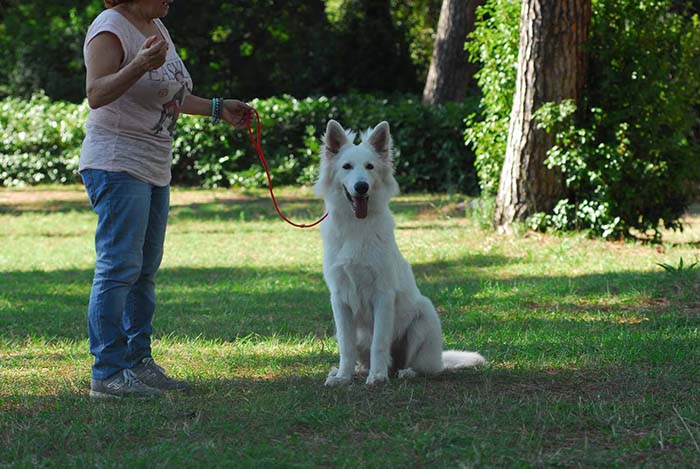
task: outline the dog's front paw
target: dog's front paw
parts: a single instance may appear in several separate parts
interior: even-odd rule
[[[378,373],[370,371],[366,381],[366,385],[376,385],[386,383],[389,381],[388,375],[385,373]]]
[[[407,369],[402,369],[398,371],[398,378],[401,379],[408,379],[413,378],[417,376],[417,373],[411,368],[405,368]]]
[[[332,368],[327,377],[325,382],[325,386],[336,386],[347,385],[352,382],[352,376],[347,376],[339,375],[339,371],[338,368]]]

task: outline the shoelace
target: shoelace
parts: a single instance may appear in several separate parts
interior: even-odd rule
[[[145,384],[141,381],[139,379],[134,372],[129,369],[123,370],[123,375],[125,383],[128,387],[145,387]]]

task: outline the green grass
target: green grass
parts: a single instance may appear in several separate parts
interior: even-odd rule
[[[418,195],[400,197],[393,203],[399,245],[414,269],[421,292],[432,298],[441,313],[446,347],[480,351],[491,362],[486,368],[368,388],[359,381],[348,388],[324,388],[324,377],[338,359],[328,295],[321,273],[322,248],[317,229],[297,230],[278,221],[264,192],[175,190],[163,265],[159,274],[154,355],[173,375],[193,381],[195,392],[154,401],[92,402],[88,396],[91,359],[86,340],[86,307],[92,274],[95,217],[79,187],[0,190],[0,466],[259,466],[449,466],[699,466],[700,458],[700,272],[693,268],[663,270],[659,264],[689,266],[700,256],[698,216],[683,235],[671,234],[664,245],[601,242],[580,235],[556,236],[528,233],[501,238],[482,226],[479,215],[460,215],[455,197]],[[282,208],[293,218],[309,221],[322,213],[322,205],[306,190],[286,190],[281,193]]]

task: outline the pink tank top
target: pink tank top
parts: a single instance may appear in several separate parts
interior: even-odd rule
[[[170,184],[171,174],[173,133],[184,99],[192,90],[192,78],[179,56],[167,30],[159,19],[154,19],[156,25],[169,46],[166,62],[158,69],[146,73],[125,93],[110,104],[90,110],[86,126],[86,136],[82,146],[79,171],[90,168],[111,171],[122,171],[153,185],[164,186]],[[87,47],[91,40],[102,32],[114,33],[121,43],[124,58],[120,69],[133,60],[147,38],[120,13],[111,8],[102,12],[91,24],[84,42],[84,56],[87,56]]]

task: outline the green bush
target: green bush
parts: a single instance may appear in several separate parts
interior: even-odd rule
[[[50,98],[79,102],[85,97],[85,81],[82,46],[89,24],[103,8],[103,0],[83,0],[19,1],[0,1],[0,97],[15,96],[28,98],[39,89],[43,89]]]
[[[274,182],[281,184],[309,184],[316,176],[319,151],[318,142],[330,117],[336,119],[347,128],[363,130],[385,120],[390,123],[394,140],[397,179],[404,190],[423,191],[456,191],[474,193],[478,190],[473,164],[473,154],[461,144],[461,130],[463,117],[476,105],[475,101],[443,106],[422,106],[416,97],[381,98],[369,95],[352,94],[343,97],[295,99],[289,96],[252,101],[261,116],[262,134],[262,147],[269,161]],[[251,146],[247,133],[220,126],[214,132],[206,121],[186,115],[179,124],[175,147],[174,176],[178,182],[194,185],[215,186],[258,186],[265,181],[264,173]]]
[[[471,152],[463,146],[461,134],[463,119],[476,105],[475,101],[443,106],[422,106],[418,98],[407,96],[384,98],[368,95],[353,94],[342,97],[294,99],[288,96],[277,97],[251,102],[261,115],[262,145],[276,184],[310,184],[315,179],[318,166],[319,140],[329,119],[336,119],[346,127],[361,130],[386,120],[391,124],[394,141],[397,179],[405,191],[454,191],[474,193],[478,190]],[[44,94],[36,94],[29,101],[13,98],[0,101],[0,131],[3,137],[0,147],[3,185],[35,184],[41,182],[71,182],[79,180],[76,171],[88,108],[85,104],[77,105],[61,102],[51,102]],[[259,186],[267,184],[264,172],[251,145],[247,131],[236,131],[225,124],[211,125],[207,118],[183,115],[180,119],[174,143],[173,183],[208,187]]]
[[[81,144],[84,137],[84,128],[87,111],[87,104],[78,105],[64,102],[52,102],[43,92],[32,96],[30,100],[10,98],[0,101],[0,180],[5,187],[25,184],[54,183],[68,183],[78,181],[77,170]]]
[[[590,64],[584,96],[578,108],[570,102],[545,104],[536,114],[540,127],[556,134],[556,145],[549,151],[547,164],[563,171],[567,191],[552,212],[536,214],[530,222],[533,227],[563,230],[585,229],[604,237],[644,235],[658,240],[660,227],[681,228],[679,220],[692,199],[700,167],[699,115],[700,103],[700,20],[684,2],[669,0],[638,2],[631,0],[598,0],[593,3],[593,21],[588,49]],[[505,13],[493,8],[517,2],[494,0],[487,4],[487,15],[478,28],[471,49],[486,63],[479,79],[485,94],[482,103],[484,118],[467,132],[467,138],[475,144],[478,170],[482,187],[490,192],[497,188],[507,132],[506,98],[512,100],[515,57],[512,48],[512,33],[518,29],[518,19],[511,16],[508,24],[492,21]]]

